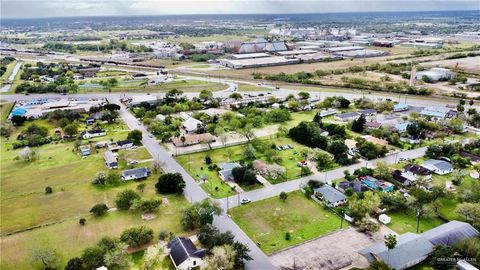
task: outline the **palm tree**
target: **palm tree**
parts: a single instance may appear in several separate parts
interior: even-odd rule
[[[385,246],[386,246],[388,250],[387,255],[387,264],[389,264],[389,254],[390,250],[395,248],[397,244],[397,240],[395,235],[394,234],[390,234],[386,236],[385,241]]]

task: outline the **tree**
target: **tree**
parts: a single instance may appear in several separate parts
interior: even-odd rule
[[[91,208],[89,212],[95,215],[96,216],[102,216],[107,213],[109,208],[108,207],[106,204],[102,203],[98,203]]]
[[[360,117],[352,122],[351,130],[358,133],[362,133],[364,130],[364,126],[366,122],[366,119],[364,114],[361,114]]]
[[[23,161],[30,162],[37,160],[39,156],[38,151],[39,150],[34,149],[32,150],[29,146],[25,147],[21,150],[19,151],[18,155],[19,159]]]
[[[181,174],[179,173],[168,173],[160,176],[158,181],[155,185],[156,189],[158,193],[171,194],[175,193],[180,194],[182,193],[185,187],[185,182]]]
[[[357,223],[359,230],[363,232],[375,232],[379,230],[380,228],[380,227],[377,221],[370,217],[368,214],[359,221]]]
[[[374,212],[374,210],[380,206],[381,200],[378,194],[370,191],[366,191],[368,192],[365,192],[363,198],[361,198],[356,194],[355,194],[350,198],[349,202],[349,206],[351,214],[358,219],[364,217],[368,214],[370,214]]]
[[[107,251],[104,256],[104,262],[108,269],[128,269],[129,259],[129,255],[125,247],[121,246],[116,246],[113,250]]]
[[[144,244],[146,244],[150,242],[154,237],[154,235],[153,230],[145,226],[137,226],[139,227],[134,227],[123,231],[120,237],[120,240],[125,243],[131,247],[138,247]]]
[[[127,139],[132,141],[135,145],[139,145],[141,143],[142,137],[142,132],[140,130],[136,129],[131,131],[128,133]]]
[[[214,215],[219,215],[222,211],[221,207],[215,202],[206,198],[205,200],[196,203],[182,211],[181,224],[184,230],[191,230],[199,228],[207,224],[212,224]]]
[[[86,270],[87,269],[95,269],[99,267],[104,265],[104,255],[105,253],[103,249],[97,246],[92,246],[94,247],[89,247],[83,250],[81,257],[81,259]]]
[[[454,255],[455,251],[453,247],[448,245],[435,245],[431,255],[430,264],[435,268],[433,269],[444,270],[452,269],[455,265],[456,260],[454,259]]]
[[[244,149],[244,156],[246,159],[250,159],[250,160],[255,158],[255,153],[256,155],[255,151],[256,152],[254,147],[250,144],[248,144]]]
[[[37,264],[37,263],[41,263],[42,269],[52,269],[52,270],[57,268],[59,263],[59,257],[55,249],[44,248],[46,249],[34,249],[32,252],[32,263]]]
[[[282,201],[285,202],[288,197],[287,193],[283,192],[281,192],[279,196]]]
[[[207,100],[213,98],[213,93],[211,91],[207,90],[202,90],[199,94],[199,98],[203,100]]]
[[[75,258],[70,259],[65,267],[65,270],[80,270],[84,269],[83,265],[83,261],[78,257],[73,257]]]
[[[78,126],[74,123],[70,124],[69,124],[64,127],[63,130],[66,136],[72,137],[78,133]]]
[[[470,222],[475,226],[479,226],[480,224],[480,203],[474,203],[464,202],[457,206],[457,213],[461,215],[465,218],[466,221]]]
[[[387,247],[388,251],[387,258],[387,264],[391,263],[390,262],[389,257],[390,250],[394,249],[395,248],[397,244],[397,240],[395,235],[394,234],[391,234],[387,235],[384,242],[386,247]]]
[[[255,133],[252,124],[246,124],[245,127],[237,131],[241,134],[241,135],[245,137],[250,144],[251,139],[253,139],[255,137]]]
[[[158,209],[162,202],[161,200],[154,198],[150,198],[152,199],[140,200],[135,200],[132,206],[132,209],[139,211],[146,214],[147,213],[153,213],[158,211]]]
[[[154,270],[159,269],[159,267],[163,258],[162,249],[163,251],[163,247],[161,244],[157,244],[148,247],[143,258],[143,269],[148,270]]]
[[[235,269],[235,263],[236,253],[232,246],[228,245],[224,245],[222,246],[217,246],[212,249],[212,254],[207,257],[204,262],[202,269],[209,270],[216,270],[220,269],[227,270],[231,270]]]
[[[124,190],[117,194],[115,202],[116,205],[119,210],[129,210],[135,200],[140,199],[140,197],[137,193],[132,190]]]
[[[79,220],[79,224],[83,226],[86,225],[86,219],[84,218],[80,218]]]
[[[384,161],[378,161],[377,163],[376,161],[375,175],[382,179],[383,180],[388,180],[392,179],[392,173],[390,168],[388,164]]]
[[[48,185],[45,189],[45,193],[48,194],[49,194],[53,193],[53,189],[49,186]]]
[[[141,183],[137,185],[136,190],[142,193],[143,193],[146,186],[146,183]]]
[[[102,85],[106,91],[107,89],[110,93],[112,88],[118,86],[118,80],[115,78],[111,78],[107,80],[104,80],[100,81],[100,85]]]
[[[239,100],[237,99],[242,99],[242,95],[238,93],[232,93],[229,97],[229,98]]]
[[[307,92],[301,91],[303,92],[299,92],[298,95],[301,99],[305,99],[303,100],[309,99],[310,95],[308,92]]]
[[[19,126],[23,125],[23,123],[28,119],[24,116],[14,115],[11,118],[11,122],[12,122],[14,126]]]

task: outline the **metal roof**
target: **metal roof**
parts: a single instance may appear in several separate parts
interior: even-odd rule
[[[206,255],[206,251],[203,249],[197,250],[193,243],[189,238],[181,237],[176,237],[168,243],[167,247],[170,249],[170,255],[176,266],[180,265],[186,260],[191,257],[198,258],[202,258]]]
[[[345,200],[346,198],[346,196],[342,193],[336,189],[329,185],[323,185],[322,187],[314,189],[314,193],[320,193],[324,199],[325,200],[331,203],[334,203]]]
[[[471,225],[467,223],[458,221],[452,221],[434,228],[423,233],[422,236],[431,242],[435,245],[452,245],[463,239],[472,238],[479,235],[479,232]]]

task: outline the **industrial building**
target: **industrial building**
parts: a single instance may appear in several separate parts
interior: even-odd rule
[[[81,113],[87,112],[93,107],[99,107],[107,104],[106,98],[94,99],[87,99],[83,98],[73,99],[56,99],[44,98],[42,99],[38,99],[23,101],[17,101],[9,117],[10,118],[15,115],[19,116],[23,116],[29,119],[35,119],[39,118],[48,113],[57,110],[70,110],[75,111]]]
[[[429,43],[411,42],[407,42],[405,43],[401,43],[402,46],[409,47],[425,49],[440,49],[444,46],[442,44],[438,43]]]
[[[428,77],[431,81],[436,81],[447,80],[452,79],[455,75],[454,73],[447,69],[443,68],[432,68],[432,69],[425,71],[420,71],[416,72],[416,79],[419,80],[423,79],[424,76]]]
[[[249,68],[260,67],[265,67],[281,65],[296,64],[300,63],[300,59],[291,58],[287,58],[279,56],[272,56],[268,57],[249,59],[243,59],[239,60],[225,59],[220,59],[219,61],[221,65],[235,69]]]
[[[388,54],[388,52],[377,50],[364,49],[360,50],[352,50],[335,52],[334,55],[339,57],[352,58],[363,58],[376,57],[383,56]]]

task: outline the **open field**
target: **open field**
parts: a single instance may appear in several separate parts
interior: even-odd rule
[[[11,75],[14,68],[17,62],[18,61],[13,61],[7,65],[6,68],[7,68],[3,75],[0,78],[0,84],[5,83],[7,81],[9,76]]]
[[[231,209],[229,212],[234,220],[243,230],[265,253],[270,254],[285,248],[334,231],[340,228],[340,218],[312,200],[307,198],[299,190],[288,194],[287,200],[283,203],[277,196],[264,200],[255,202]],[[285,239],[286,232],[290,232],[291,237],[289,241]]]
[[[63,222],[29,231],[2,237],[1,242],[2,254],[1,252],[2,269],[28,269],[31,267],[30,262],[30,256],[33,249],[44,248],[55,248],[59,254],[61,259],[61,265],[65,265],[70,258],[81,255],[81,251],[85,248],[93,245],[97,242],[104,236],[119,237],[122,231],[130,227],[144,225],[153,229],[156,237],[160,230],[165,230],[170,231],[176,234],[182,233],[179,223],[181,210],[187,207],[188,203],[183,196],[166,196],[169,202],[168,205],[162,205],[155,219],[148,221],[143,221],[140,214],[128,212],[111,212],[100,218],[91,217],[87,217],[87,223],[84,227],[78,224],[78,218],[72,218]],[[160,196],[154,194],[153,182],[151,180],[144,193],[150,196]],[[135,184],[133,182],[130,188],[134,188]]]
[[[480,73],[480,56],[476,56],[478,57],[471,57],[455,59],[444,60],[440,60],[428,62],[421,63],[422,66],[433,67],[439,67],[454,68],[458,64],[458,68],[462,69],[468,72],[476,73]]]
[[[245,84],[238,84],[238,86],[237,90],[240,91],[271,91],[271,89],[269,88],[255,85]]]
[[[0,121],[3,121],[7,119],[9,114],[9,113],[13,106],[13,103],[6,102],[2,102],[1,104],[0,102]]]
[[[221,83],[213,82],[209,82],[197,80],[177,80],[169,83],[154,85],[147,85],[145,81],[139,80],[127,80],[129,81],[120,80],[118,86],[111,89],[112,92],[153,92],[157,93],[162,92],[166,92],[170,90],[175,89],[185,92],[199,92],[203,90],[217,91],[226,89],[228,87]],[[109,91],[97,86],[96,84],[92,84],[93,88],[88,84],[80,87],[79,91],[80,93],[85,92],[89,93],[92,92],[104,92]]]

